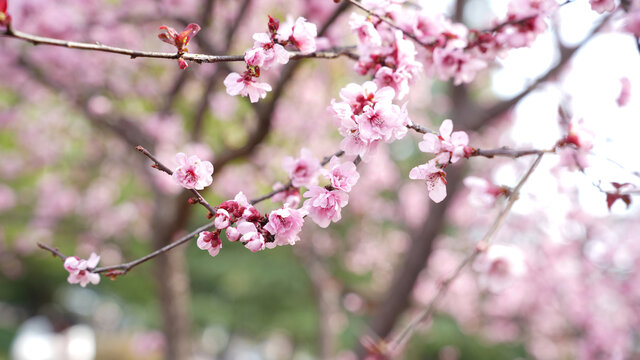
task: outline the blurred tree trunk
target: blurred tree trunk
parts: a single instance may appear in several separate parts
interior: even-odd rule
[[[191,344],[190,331],[191,327],[189,306],[190,302],[190,293],[188,272],[185,255],[185,247],[177,247],[168,253],[160,256],[155,261],[155,275],[163,320],[163,329],[166,343],[165,354],[165,359],[172,360],[187,359],[191,358]],[[155,204],[155,210],[153,218],[153,244],[156,249],[172,242],[175,233],[181,229],[188,218],[189,210],[184,194],[177,197],[168,197],[163,194],[157,194]]]

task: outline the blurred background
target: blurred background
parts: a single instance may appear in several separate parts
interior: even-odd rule
[[[214,205],[243,191],[250,199],[271,191],[273,184],[288,181],[281,160],[306,146],[318,159],[338,151],[341,138],[326,108],[344,85],[368,79],[353,72],[353,59],[306,59],[262,74],[275,89],[257,105],[226,94],[222,81],[230,71],[243,72],[243,63],[194,64],[182,72],[174,61],[129,58],[120,55],[38,46],[4,37],[0,38],[0,359],[356,359],[364,335],[376,341],[400,330],[432,299],[439,285],[481,238],[504,203],[479,202],[461,180],[472,174],[498,185],[514,186],[534,159],[470,159],[448,169],[447,200],[437,205],[429,200],[424,182],[408,180],[409,169],[428,160],[416,145],[422,138],[414,133],[378,151],[369,162],[359,165],[360,179],[339,222],[324,230],[308,222],[297,245],[254,253],[228,241],[215,259],[196,247],[195,240],[112,281],[103,276],[99,286],[68,285],[62,262],[36,247],[39,241],[86,259],[96,251],[105,267],[138,258],[207,222],[203,208],[186,204],[188,196],[164,173],[154,171],[134,147],[142,144],[170,167],[176,152],[195,154],[214,163],[214,183],[202,193]],[[588,167],[580,172],[560,155],[545,156],[494,241],[520,248],[528,271],[499,292],[490,291],[471,267],[464,271],[438,306],[437,315],[420,328],[399,359],[640,359],[640,221],[636,200],[629,208],[619,201],[609,210],[602,189],[615,182],[638,184],[640,167],[636,154],[639,106],[634,85],[640,83],[637,40],[624,31],[625,11],[598,15],[586,0],[575,0],[556,11],[531,47],[514,50],[477,74],[474,83],[457,86],[423,75],[414,84],[407,103],[411,120],[436,130],[444,118],[453,118],[455,130],[467,130],[475,148],[548,148],[567,133],[566,118],[581,119],[594,136]],[[188,45],[191,53],[240,54],[253,45],[252,33],[266,31],[268,13],[283,20],[289,15],[304,16],[319,26],[330,24],[321,42],[339,47],[357,43],[347,21],[356,8],[326,0],[125,0],[79,1],[9,0],[14,29],[42,36],[156,51],[176,51],[157,39],[159,25],[170,25],[179,30],[192,21],[204,28]],[[416,1],[404,6],[420,6],[429,14],[442,13],[472,28],[487,29],[506,16],[507,0],[460,0],[438,2]],[[631,83],[631,100],[623,107],[617,103],[624,77]],[[269,201],[257,206],[264,213],[280,206]]]

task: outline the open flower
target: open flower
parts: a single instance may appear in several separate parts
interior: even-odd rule
[[[356,165],[352,162],[348,162],[340,163],[339,159],[334,156],[329,163],[330,170],[324,169],[320,170],[323,176],[329,179],[332,187],[346,192],[350,192],[352,188],[357,182],[360,176],[356,169]]]
[[[222,242],[219,236],[219,232],[217,231],[209,232],[211,231],[204,231],[199,234],[197,241],[197,246],[202,250],[207,250],[211,256],[216,256],[219,252],[222,247]]]
[[[265,242],[264,237],[257,229],[254,223],[250,222],[241,222],[237,227],[237,229],[241,235],[240,241],[243,242],[246,248],[253,252],[257,252],[263,250],[265,247]]]
[[[267,92],[272,90],[272,87],[267,83],[256,81],[254,76],[253,76],[247,71],[243,76],[238,73],[232,72],[225,78],[224,83],[227,93],[232,96],[240,95],[245,97],[249,96],[251,102],[253,103],[257,102],[260,98],[265,98]]]
[[[184,29],[182,33],[178,33],[175,29],[166,26],[162,26],[158,29],[167,31],[165,33],[161,33],[157,36],[161,40],[176,47],[179,54],[181,54],[188,51],[187,47],[190,40],[200,31],[201,27],[195,23],[191,23]],[[184,69],[189,66],[186,61],[180,56],[178,59],[180,69]]]
[[[101,257],[92,252],[88,260],[80,259],[74,255],[66,258],[64,263],[64,267],[69,273],[67,280],[70,284],[80,284],[83,288],[89,283],[96,285],[100,282],[100,275],[96,273],[91,272],[97,265]]]
[[[301,53],[306,54],[316,51],[316,46],[317,28],[315,24],[309,22],[303,17],[298,17],[295,22],[296,23],[290,24],[292,23],[291,19],[288,19],[286,24],[283,24],[279,27],[277,35],[278,40],[283,42],[290,41],[299,49]]]
[[[339,190],[334,190],[330,191],[322,187],[316,186],[311,186],[307,192],[305,192],[303,196],[309,198],[305,202],[303,206],[309,213],[313,221],[321,227],[324,228],[328,227],[331,222],[338,222],[341,218],[341,208],[348,204],[348,195],[346,192]]]
[[[176,183],[188,189],[201,190],[212,183],[212,174],[214,170],[213,165],[208,161],[201,161],[198,156],[194,155],[188,157],[183,153],[178,153],[176,156],[176,162],[178,163],[178,167],[174,171],[172,177]]]

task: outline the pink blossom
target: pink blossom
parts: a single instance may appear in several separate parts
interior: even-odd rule
[[[328,178],[333,188],[347,192],[350,192],[352,188],[357,182],[360,176],[361,175],[357,172],[356,165],[352,162],[345,162],[341,164],[339,158],[334,156],[329,163],[329,170],[325,169],[321,169],[322,175]]]
[[[212,181],[213,181],[212,176],[214,169],[210,161],[201,161],[198,156],[194,155],[188,157],[183,153],[179,153],[175,155],[178,166],[174,171],[172,176],[175,182],[188,189],[202,190],[205,187],[211,185]]]
[[[513,246],[496,244],[490,246],[486,252],[480,255],[474,263],[472,268],[481,273],[479,280],[482,286],[486,287],[493,292],[499,292],[505,289],[513,279],[522,276],[526,271],[526,266],[523,252],[518,248]]]
[[[627,14],[624,19],[624,30],[632,34],[636,37],[640,37],[640,6],[634,6]],[[640,5],[640,3],[636,3],[636,5]]]
[[[226,235],[229,241],[235,242],[236,241],[240,238],[242,234],[239,232],[237,228],[233,227],[227,227],[226,230]]]
[[[222,242],[219,236],[219,232],[217,231],[209,232],[211,231],[204,231],[199,234],[197,241],[197,246],[202,250],[207,250],[211,256],[215,256],[219,253],[222,246]]]
[[[271,68],[275,63],[282,64],[288,63],[289,59],[289,53],[282,45],[275,43],[267,33],[256,33],[252,36],[255,41],[253,49],[250,50],[245,53],[245,60],[249,65],[260,66],[262,69],[267,70]]]
[[[444,162],[451,161],[451,163],[455,163],[462,157],[469,156],[471,149],[468,145],[469,138],[467,134],[463,131],[452,132],[453,128],[453,122],[449,119],[444,120],[439,129],[440,135],[431,134],[431,133],[424,134],[423,141],[419,143],[420,150],[427,153],[442,154],[447,154],[438,160],[443,165],[442,158]]]
[[[479,206],[492,207],[499,196],[508,194],[508,189],[494,185],[494,184],[483,178],[472,176],[468,176],[463,181],[464,185],[470,189],[469,200],[473,205]]]
[[[614,10],[615,8],[615,1],[613,0],[590,0],[591,9],[601,14],[605,12],[610,12]]]
[[[317,28],[315,24],[307,22],[307,20],[303,17],[298,17],[293,25],[289,18],[287,23],[280,26],[278,30],[278,39],[283,42],[290,41],[299,49],[301,53],[306,54],[316,51],[316,46]]]
[[[5,185],[0,183],[0,212],[5,211],[14,207],[16,203],[16,196],[13,190],[9,187]]]
[[[361,114],[366,105],[373,105],[378,102],[384,102],[391,103],[395,95],[395,91],[390,87],[386,87],[378,89],[378,87],[373,81],[367,81],[361,85],[354,83],[347,84],[340,92],[340,96],[344,102],[350,105],[353,114],[357,115]]]
[[[628,78],[624,77],[620,79],[621,85],[621,91],[618,98],[617,97],[617,102],[618,106],[622,107],[627,105],[629,102],[631,95],[631,84]]]
[[[262,251],[265,247],[265,241],[263,236],[257,229],[254,223],[250,222],[242,222],[237,226],[238,232],[242,235],[240,239],[244,244],[246,248],[253,252]]]
[[[222,230],[227,228],[230,224],[231,216],[227,210],[220,208],[216,211],[216,214],[214,220],[214,225],[217,229]]]
[[[288,175],[292,182],[292,185],[296,187],[307,186],[312,185],[317,183],[317,174],[319,169],[321,168],[320,163],[316,158],[314,158],[310,150],[304,148],[300,151],[301,156],[295,160],[293,157],[285,157],[283,160],[283,167],[286,172],[287,170]]]
[[[181,54],[188,51],[187,47],[189,42],[201,29],[199,25],[191,23],[184,29],[182,33],[178,34],[176,30],[170,27],[165,26],[161,26],[159,30],[165,30],[167,33],[162,33],[158,35],[159,39],[176,47],[179,54]],[[181,57],[178,58],[179,67],[183,70],[188,67],[188,63]]]
[[[309,213],[313,221],[321,227],[324,228],[328,227],[331,221],[336,222],[341,219],[341,208],[348,204],[348,194],[340,190],[334,190],[330,191],[322,187],[316,186],[311,186],[308,191],[303,194],[303,196],[309,199],[304,202],[303,206]]]
[[[436,203],[438,203],[445,199],[447,194],[446,187],[446,173],[436,165],[435,159],[433,159],[425,164],[415,167],[410,171],[409,178],[414,180],[421,179],[426,181],[428,193],[429,197]]]
[[[271,247],[286,245],[293,245],[300,240],[298,235],[301,230],[304,223],[304,217],[306,214],[306,210],[302,209],[292,209],[286,206],[282,208],[272,211],[268,216],[269,221],[263,228],[275,236],[275,243],[267,244],[267,247]]]
[[[281,191],[274,195],[271,199],[274,202],[283,202],[284,205],[287,205],[292,208],[297,208],[300,203],[301,199],[300,193],[298,188],[294,187],[290,187],[285,190]],[[283,188],[284,184],[278,182],[273,185],[273,190],[277,190]]]
[[[441,81],[446,81],[454,77],[454,85],[471,82],[475,77],[476,72],[486,67],[487,63],[483,60],[472,57],[470,53],[466,52],[461,48],[449,46],[443,48],[439,47],[434,49],[432,57],[433,65],[432,71]]]
[[[232,72],[225,78],[224,83],[227,93],[232,96],[240,95],[245,97],[249,96],[251,102],[253,103],[257,102],[260,98],[264,99],[267,92],[272,90],[271,86],[267,83],[261,82],[256,82],[254,77],[247,73],[244,76],[234,72]]]
[[[80,259],[74,255],[66,258],[64,263],[64,267],[69,273],[67,280],[70,284],[75,284],[79,283],[83,288],[89,283],[96,285],[100,282],[100,275],[96,273],[91,272],[97,265],[101,257],[94,253],[92,253],[88,260]]]
[[[179,52],[186,52],[189,41],[200,31],[201,27],[193,22],[185,27],[182,33],[178,34],[174,28],[165,26],[162,26],[158,29],[167,31],[165,33],[158,34],[158,38],[163,41],[176,47]]]
[[[406,127],[410,122],[407,115],[406,107],[402,108],[396,105],[389,103],[378,102],[371,106],[367,105],[361,115],[356,117],[359,127],[361,136],[367,141],[380,140],[389,143],[396,139],[400,139],[404,137],[408,131]]]

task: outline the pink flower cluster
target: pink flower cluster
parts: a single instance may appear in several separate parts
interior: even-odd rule
[[[421,151],[429,153],[434,153],[435,157],[425,164],[413,168],[409,175],[410,179],[421,179],[426,181],[428,189],[429,196],[434,202],[439,203],[446,197],[446,174],[443,169],[449,164],[457,162],[460,158],[470,156],[473,150],[468,144],[468,136],[465,132],[461,131],[452,132],[453,128],[453,124],[451,120],[447,119],[441,125],[439,135],[428,133],[423,136],[423,141],[418,144]]]
[[[407,132],[407,126],[411,123],[407,115],[406,106],[401,107],[392,103],[396,93],[393,88],[388,86],[380,88],[373,81],[368,81],[361,85],[350,83],[340,91],[341,103],[333,100],[329,109],[333,116],[340,133],[344,138],[339,147],[348,155],[360,155],[365,161],[368,154],[372,153],[380,142],[389,143],[397,139],[403,138]]]
[[[94,253],[93,252],[88,260],[80,259],[78,257],[74,256],[67,257],[64,262],[64,267],[69,273],[67,280],[70,284],[80,284],[83,288],[89,283],[96,285],[100,282],[100,275],[96,273],[91,272],[97,265],[101,257]]]
[[[214,169],[210,161],[201,161],[198,156],[194,155],[188,157],[183,153],[179,153],[175,155],[178,166],[174,171],[172,177],[176,183],[188,189],[202,190],[207,186],[211,185],[212,181],[213,181],[212,176]]]
[[[201,30],[200,26],[194,23],[191,23],[184,29],[182,33],[178,33],[174,28],[165,26],[161,26],[159,30],[165,30],[167,33],[162,33],[158,35],[158,38],[163,41],[176,47],[179,54],[183,54],[184,52],[188,52],[187,46],[190,40]],[[178,61],[180,69],[185,69],[188,67],[188,63],[181,57],[179,57]]]
[[[359,179],[359,175],[353,162],[340,163],[338,157],[333,157],[329,163],[329,169],[322,169],[321,174],[330,181],[330,185],[326,187],[311,186],[303,196],[310,199],[305,201],[303,207],[307,210],[313,221],[321,227],[326,228],[332,221],[337,223],[341,218],[341,209],[348,204],[348,194]]]
[[[232,72],[224,80],[227,93],[232,96],[248,96],[252,104],[265,97],[267,92],[273,90],[268,83],[256,81],[260,76],[261,70],[268,70],[276,64],[286,64],[289,60],[289,52],[283,47],[290,43],[294,45],[304,54],[314,52],[316,48],[315,39],[317,35],[317,30],[315,25],[306,21],[304,17],[299,17],[295,22],[289,21],[281,26],[278,19],[269,16],[268,33],[256,33],[252,36],[255,41],[253,48],[246,51],[244,58],[248,69],[242,74]]]

